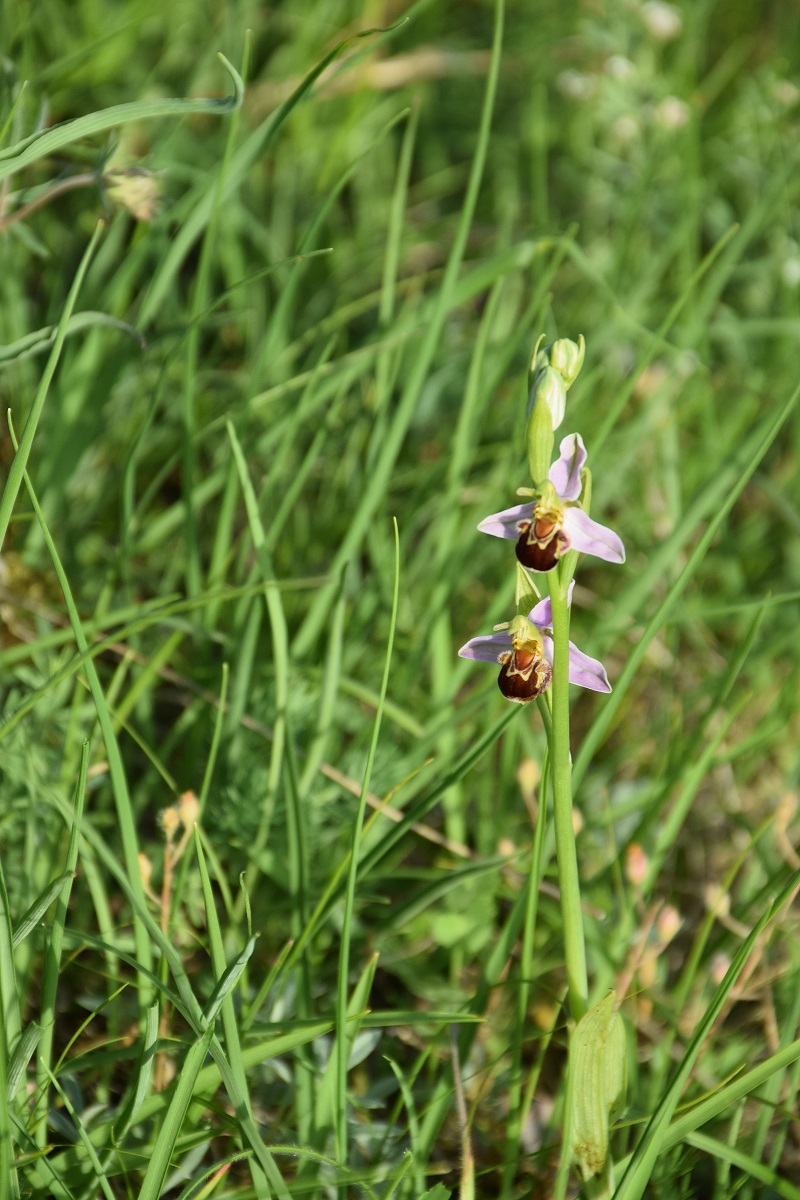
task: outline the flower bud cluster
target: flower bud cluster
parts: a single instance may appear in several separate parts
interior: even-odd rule
[[[499,687],[505,698],[524,704],[546,691],[552,678],[553,648],[551,599],[547,598],[529,607],[534,596],[526,571],[545,572],[558,571],[562,593],[571,601],[575,555],[564,561],[569,551],[588,554],[619,564],[625,561],[624,545],[615,532],[591,519],[587,512],[590,492],[590,474],[586,467],[587,453],[580,433],[569,434],[560,441],[559,457],[552,462],[554,433],[564,419],[568,389],[578,376],[584,361],[585,343],[581,335],[577,343],[563,338],[542,347],[538,341],[531,360],[532,384],[528,411],[527,452],[533,487],[518,488],[518,493],[527,497],[526,501],[482,519],[477,529],[492,536],[514,541],[517,560],[517,612],[512,621],[495,627],[494,634],[472,638],[459,651],[459,656],[500,664]],[[586,655],[569,642],[569,681],[594,691],[611,691],[603,664]]]
[[[534,349],[531,362],[532,383],[528,409],[528,462],[533,481],[537,485],[546,479],[551,461],[555,430],[562,424],[565,414],[567,391],[580,372],[585,354],[585,344],[582,334],[576,343],[568,339],[560,339],[540,349],[541,338]]]

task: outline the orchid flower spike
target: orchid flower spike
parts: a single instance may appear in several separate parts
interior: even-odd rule
[[[572,550],[596,556],[610,562],[622,563],[626,560],[622,540],[610,529],[592,520],[583,510],[578,499],[582,491],[581,471],[588,457],[581,436],[577,433],[566,436],[560,443],[560,456],[550,469],[547,481],[538,491],[533,500],[488,516],[477,525],[479,530],[493,536],[515,540],[517,558],[525,566],[540,572],[552,570],[567,551]]]
[[[549,597],[540,601],[526,616],[517,616],[508,624],[496,627],[494,634],[471,638],[458,652],[458,656],[501,665],[497,686],[508,700],[526,704],[547,690],[552,678],[553,647],[551,603]],[[569,646],[569,682],[598,692],[611,692],[604,665],[581,651],[570,641]],[[573,582],[569,591],[569,603],[572,597]]]

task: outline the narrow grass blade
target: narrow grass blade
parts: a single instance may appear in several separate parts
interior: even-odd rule
[[[7,736],[24,717],[50,689],[76,673],[80,668],[109,649],[118,649],[119,644],[138,632],[179,613],[192,611],[201,607],[215,598],[213,593],[204,597],[197,597],[175,602],[166,606],[153,606],[147,615],[126,625],[91,645],[86,644],[84,649],[40,687],[32,691],[13,713],[0,726],[0,740]],[[248,594],[254,590],[252,585],[241,589],[225,589],[224,598],[234,599],[239,595]],[[31,648],[26,646],[23,653],[13,654],[13,647],[6,655],[10,662],[30,657]],[[259,590],[265,590],[267,586],[275,590],[295,586],[293,582],[256,585]],[[49,645],[59,644],[68,639],[60,637],[47,640]],[[315,580],[313,585],[328,581],[326,576],[324,580]],[[301,587],[309,586],[309,581],[302,581]],[[0,663],[2,663],[5,656],[0,656]]]
[[[615,1200],[639,1200],[646,1188],[657,1157],[669,1147],[670,1123],[694,1064],[713,1025],[761,933],[777,915],[783,906],[792,899],[800,880],[799,870],[759,920],[741,946],[722,982],[716,991],[688,1046],[673,1080],[636,1146],[615,1194]]]
[[[4,1043],[4,1061],[8,1064],[9,1059],[18,1044],[21,1033],[21,1017],[19,1003],[19,996],[13,952],[13,939],[8,896],[2,866],[0,862],[0,1014],[2,1018],[0,1029],[0,1038]]]
[[[395,519],[394,526],[395,549],[394,566],[394,590],[379,704],[375,717],[352,839],[341,935],[336,1007],[337,1051],[337,1076],[338,1092],[335,1123],[337,1154],[342,1164],[347,1165],[347,1101],[346,1097],[348,1056],[346,1036],[346,1025],[348,1013],[348,987],[350,946],[362,831],[366,809],[366,800],[379,738],[385,697],[387,693],[396,626],[399,600],[400,565],[399,530]]]
[[[65,873],[53,880],[39,897],[34,902],[19,921],[13,933],[13,946],[17,947],[38,927],[45,913],[58,896],[64,884],[72,878],[71,873]]]
[[[772,1169],[737,1147],[703,1134],[694,1133],[687,1136],[686,1140],[688,1144],[741,1170],[746,1180],[756,1180],[764,1184],[773,1192],[784,1200],[800,1200],[800,1189],[787,1179],[781,1177]]]
[[[354,1040],[362,1025],[377,966],[377,955],[373,955],[360,975],[349,998],[348,1008],[341,1043],[344,1053],[340,1050],[338,1021],[336,1025],[336,1037],[327,1063],[317,1089],[316,1118],[317,1127],[323,1129],[332,1127],[335,1132],[337,1126],[339,1107],[341,1103],[340,1082],[342,1073],[341,1060],[345,1060],[345,1079]],[[337,1151],[337,1158],[342,1168],[347,1170],[347,1163]]]
[[[419,1142],[420,1126],[412,1089],[402,1069],[392,1058],[387,1057],[386,1060],[396,1079],[401,1093],[406,1113],[410,1146],[407,1169],[412,1170],[417,1191],[421,1195],[424,1190],[425,1180],[423,1165],[417,1159],[414,1152]]]
[[[234,980],[231,976],[227,990],[219,995],[216,1009],[221,1009],[222,1024],[227,1055],[247,1110],[247,1114],[252,1120],[252,1113],[241,1049],[241,1044],[236,1011],[231,992],[255,946],[256,938],[251,937],[240,959],[242,964]],[[198,830],[195,827],[195,847],[203,892],[209,936],[209,944],[213,969],[221,983],[225,976],[226,967],[223,936],[219,923],[213,891]],[[269,1194],[269,1189],[259,1170],[250,1164],[257,1196],[262,1197]],[[211,1004],[206,1008],[207,1018],[211,1018]]]
[[[238,112],[229,123],[222,159],[215,183],[211,209],[200,249],[200,257],[193,288],[190,309],[190,323],[185,346],[183,412],[184,438],[182,470],[183,507],[185,523],[184,539],[186,566],[187,592],[192,596],[201,590],[201,559],[194,501],[197,446],[196,392],[200,329],[198,318],[207,306],[209,293],[212,262],[224,184],[239,125]],[[252,41],[252,32],[245,33],[245,43],[242,68],[242,79],[247,79]]]
[[[223,99],[180,99],[168,98],[125,103],[59,124],[50,129],[31,135],[15,145],[0,152],[0,180],[4,179],[28,165],[63,149],[74,142],[126,123],[170,116],[183,116],[195,113],[212,113],[223,115],[240,107],[244,93],[243,83],[237,72],[221,53],[218,58],[230,77],[234,90],[230,97]]]
[[[243,1151],[228,1156],[214,1163],[214,1165],[201,1173],[187,1184],[178,1195],[177,1200],[205,1200],[213,1195],[220,1181],[227,1173],[230,1166],[237,1162],[252,1158],[252,1151]]]
[[[87,657],[86,670],[90,688],[106,749],[126,868],[131,893],[136,899],[136,910],[146,912],[146,902],[139,868],[137,831],[124,768],[111,717],[94,663]],[[80,652],[88,656],[89,649],[68,580],[28,474],[24,472],[26,487],[63,594],[74,636]],[[141,920],[134,917],[134,933],[137,958],[143,969],[148,970],[152,960],[150,943]],[[143,981],[140,977],[137,982],[140,1007],[140,1017],[144,1019],[147,997]]]
[[[0,345],[0,368],[41,354],[52,347],[58,335],[58,326],[48,326],[28,334],[12,343]],[[65,328],[65,338],[91,327],[103,326],[126,333],[137,341],[140,347],[144,349],[144,341],[132,325],[104,313],[85,310],[72,315]]]
[[[749,629],[732,654],[728,665],[694,734],[685,749],[683,760],[693,765],[684,775],[680,792],[666,819],[662,818],[663,805],[673,788],[675,781],[673,777],[668,778],[656,801],[647,805],[647,813],[642,824],[645,828],[658,820],[658,828],[643,889],[645,895],[649,894],[658,876],[669,849],[674,845],[698,788],[723,737],[739,710],[739,706],[719,724],[717,716],[729,695],[756,641],[765,610],[763,603],[754,616]],[[641,827],[636,834],[636,840],[641,841],[644,833]],[[709,740],[708,733],[716,722],[717,727]]]
[[[12,1115],[12,1121],[15,1127],[16,1141],[25,1157],[19,1165],[19,1171],[25,1182],[25,1189],[22,1194],[26,1196],[40,1196],[55,1200],[76,1200],[75,1195],[63,1181],[55,1167],[48,1157],[43,1155],[26,1129],[16,1116]]]
[[[74,1126],[94,1172],[94,1178],[107,1200],[116,1200],[96,1150],[91,1141],[86,1130],[67,1093],[49,1068],[45,1068],[45,1074],[53,1088],[57,1091]]]
[[[401,821],[394,824],[383,833],[379,844],[365,855],[360,871],[362,877],[366,877],[396,846],[407,834],[413,825],[421,820],[439,801],[443,793],[467,774],[472,768],[497,741],[522,708],[518,705],[510,705],[478,741],[472,742],[455,764],[422,796],[410,804]]]
[[[287,1032],[278,1033],[242,1048],[242,1066],[247,1070],[293,1051],[299,1046],[312,1043],[316,1039],[330,1034],[334,1026],[333,1019],[304,1022],[301,1027],[291,1029]],[[194,1090],[196,1094],[206,1093],[217,1088],[220,1084],[221,1076],[219,1065],[215,1062],[205,1066],[198,1074]],[[167,1104],[167,1097],[163,1093],[149,1095],[143,1102],[139,1111],[139,1121],[146,1121],[159,1114]]]
[[[30,1022],[21,1035],[7,1063],[7,1096],[9,1104],[12,1104],[24,1075],[27,1071],[32,1057],[38,1044],[41,1029],[34,1022]]]
[[[121,952],[118,956],[134,965],[138,975],[152,980],[197,1033],[204,1033],[205,1023],[200,1004],[194,993],[179,955],[130,885],[126,876],[95,830],[87,826],[86,835],[106,867],[117,879],[151,941],[158,946],[170,969],[178,991],[178,996],[172,995],[163,983],[142,967],[140,963]],[[273,1188],[283,1200],[288,1200],[288,1192],[247,1110],[247,1102],[220,1044],[213,1036],[213,1026],[209,1026],[210,1040],[207,1047],[214,1059],[215,1069],[227,1091],[240,1125]],[[89,944],[96,940],[85,934],[81,940]],[[143,1104],[139,1118],[144,1120],[147,1104]],[[243,1054],[243,1061],[247,1064],[247,1055]],[[262,1061],[257,1057],[252,1061]]]
[[[158,1004],[148,1008],[142,1033],[140,1058],[129,1100],[115,1119],[113,1128],[114,1140],[119,1145],[136,1120],[141,1106],[149,1092],[158,1039],[159,1009]]]
[[[263,802],[263,811],[252,849],[251,860],[245,879],[246,888],[251,891],[258,873],[258,857],[267,840],[271,815],[281,780],[286,734],[286,721],[290,674],[287,624],[279,591],[268,585],[276,580],[255,493],[241,446],[232,423],[227,421],[227,430],[238,472],[246,507],[250,532],[264,586],[264,594],[272,635],[272,647],[275,676],[275,699],[276,715],[267,784],[267,795]]]
[[[413,1156],[410,1151],[405,1154],[395,1170],[392,1177],[390,1176],[388,1189],[385,1193],[383,1200],[390,1200],[406,1175],[413,1165]]]
[[[777,436],[782,426],[792,411],[800,395],[799,385],[776,415],[767,417],[757,432],[757,444],[746,461],[742,464],[741,471],[691,552],[686,563],[633,648],[624,669],[587,734],[576,758],[573,770],[573,788],[577,789],[587,770],[593,755],[605,736],[651,642],[670,615],[736,501]]]
[[[366,488],[344,538],[331,565],[331,572],[338,576],[361,542],[386,488],[438,348],[446,318],[454,303],[458,273],[466,248],[468,235],[475,211],[490,139],[493,110],[500,67],[504,20],[504,0],[496,0],[492,52],[475,152],[459,221],[440,287],[436,295],[420,347],[411,364],[407,382]],[[319,634],[331,606],[333,587],[321,589],[293,643],[293,651],[299,659],[307,655]]]
[[[25,424],[19,444],[15,446],[15,454],[0,499],[0,549],[4,545],[10,519],[25,472],[36,432],[40,421],[51,383],[60,358],[72,313],[102,231],[102,225],[98,223],[81,260],[74,278],[58,324],[56,337]]]
[[[65,877],[60,887],[43,970],[40,1015],[41,1034],[38,1047],[36,1077],[38,1099],[33,1112],[33,1120],[36,1127],[45,1130],[45,1115],[47,1107],[47,1080],[50,1073],[56,1018],[56,1007],[63,943],[73,879],[77,866],[89,763],[89,742],[83,741],[79,777],[76,785],[74,809],[67,852]]]
[[[396,125],[406,119],[408,112],[404,110],[392,116],[360,153],[349,163],[323,201],[299,248],[301,253],[314,248],[315,241],[321,236],[326,220],[337,197],[351,180],[359,165],[388,135]],[[303,278],[304,270],[302,265],[291,274],[281,294],[271,319],[267,336],[256,361],[255,369],[260,372],[263,364],[268,364],[277,358],[282,348],[283,329],[288,325],[288,316],[292,311],[297,293]]]
[[[247,963],[253,953],[257,940],[258,935],[254,935],[248,941],[243,949],[233,962],[225,968],[204,1011],[205,1018],[209,1021],[215,1020],[224,1001],[228,998],[238,982]]]
[[[198,1041],[194,1043],[183,1060],[172,1095],[154,1146],[150,1155],[148,1166],[139,1193],[139,1200],[156,1200],[160,1197],[166,1174],[174,1154],[177,1140],[189,1105],[197,1085],[197,1080],[210,1047],[214,1034],[214,1025],[210,1024]]]
[[[800,1039],[796,1039],[783,1049],[777,1052],[749,1071],[740,1075],[730,1083],[720,1088],[705,1100],[698,1103],[672,1122],[664,1140],[664,1152],[668,1151],[709,1121],[731,1110],[733,1106],[765,1084],[778,1072],[800,1061]]]
[[[19,1190],[13,1158],[12,1129],[10,1114],[13,1098],[13,1092],[9,1087],[9,1066],[6,1039],[4,1034],[0,1034],[0,1200],[8,1200],[19,1195]]]
[[[511,1048],[512,1062],[508,1091],[508,1118],[505,1136],[502,1200],[510,1196],[519,1158],[522,1126],[529,1110],[521,1104],[523,1077],[523,1046],[527,1025],[531,981],[534,977],[534,951],[540,889],[544,865],[544,845],[548,811],[547,799],[549,792],[549,757],[546,754],[539,784],[539,803],[530,856],[526,892],[526,904],[520,965],[520,979],[518,983]]]
[[[205,184],[191,210],[191,215],[179,231],[154,278],[142,308],[140,321],[143,326],[148,325],[160,308],[186,257],[208,221],[215,205],[226,198],[241,182],[296,106],[303,98],[325,69],[337,59],[353,38],[348,38],[336,45],[305,77],[289,98],[256,129],[232,157],[222,192],[218,195],[215,180]],[[358,38],[370,36],[377,31],[370,30],[354,36]]]

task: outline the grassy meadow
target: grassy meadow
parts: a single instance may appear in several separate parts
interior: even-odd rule
[[[791,4],[505,0],[275,4],[44,0],[0,7],[0,544],[0,1198],[503,1198],[800,1199],[800,931],[797,911],[800,765],[800,31]],[[607,667],[612,693],[570,690],[574,820],[592,1006],[612,992],[625,1024],[626,1097],[611,1116],[608,1167],[587,1179],[572,1160],[564,932],[549,795],[548,704],[507,704],[491,669],[457,657],[459,646],[514,613],[513,552],[475,527],[525,486],[529,365],[536,340],[584,335],[588,349],[558,438],[579,429],[590,455],[592,514],[625,540],[624,566],[581,558],[571,616],[575,642]]]

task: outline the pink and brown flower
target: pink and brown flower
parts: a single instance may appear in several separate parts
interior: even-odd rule
[[[609,562],[620,563],[625,562],[625,551],[622,541],[615,532],[591,519],[581,506],[579,500],[582,488],[581,472],[588,456],[580,434],[570,434],[560,442],[560,457],[551,467],[547,481],[532,500],[486,517],[478,526],[479,530],[493,536],[515,540],[517,558],[525,566],[540,572],[552,571],[566,551],[573,550],[599,557]]]
[[[503,695],[509,700],[521,703],[529,702],[547,690],[551,682],[553,654],[551,601],[545,597],[526,616],[518,616],[505,625],[497,626],[492,634],[471,638],[458,652],[459,656],[500,665],[498,685]],[[600,693],[612,691],[603,664],[583,653],[570,641],[569,646],[569,682]]]

